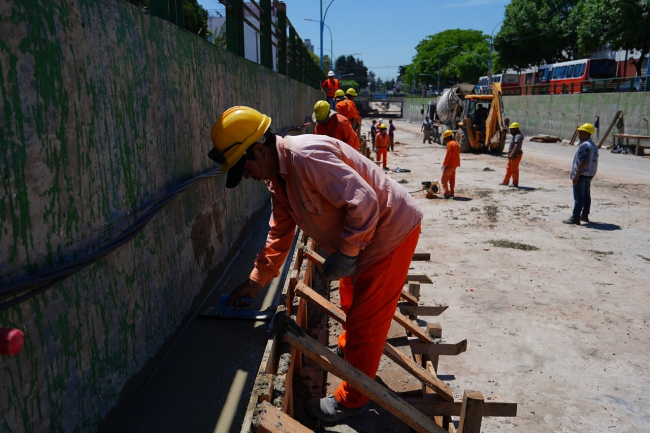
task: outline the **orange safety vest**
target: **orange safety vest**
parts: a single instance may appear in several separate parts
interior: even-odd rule
[[[385,134],[383,137],[381,133],[378,133],[376,136],[375,143],[375,147],[380,148],[384,148],[384,147],[388,148],[390,145],[390,138],[388,134]]]
[[[327,98],[334,98],[336,91],[340,88],[338,79],[334,78],[328,78],[328,79],[324,81],[322,86],[325,90],[326,92]]]

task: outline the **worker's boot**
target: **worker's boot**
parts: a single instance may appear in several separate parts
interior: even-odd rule
[[[561,221],[565,224],[581,225],[580,222],[580,220],[572,216],[571,218]]]
[[[326,422],[334,422],[362,413],[367,409],[367,404],[359,408],[351,409],[344,407],[334,396],[330,396],[321,399],[317,398],[313,398],[308,402],[307,409],[308,413],[313,417],[317,418]]]

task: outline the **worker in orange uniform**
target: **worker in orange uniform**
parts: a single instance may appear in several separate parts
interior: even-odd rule
[[[442,137],[447,146],[445,158],[441,169],[443,172],[441,180],[444,192],[444,197],[447,199],[454,199],[455,176],[456,168],[460,166],[460,146],[454,139],[452,130],[447,130],[443,132]]]
[[[508,160],[505,177],[500,185],[508,186],[511,176],[513,182],[512,187],[518,188],[519,178],[519,165],[523,155],[522,147],[524,138],[520,130],[520,126],[517,121],[510,124],[510,132],[512,136],[512,140],[509,147]]]
[[[335,108],[337,113],[343,115],[349,120],[349,107],[347,103],[347,99],[344,91],[339,89],[335,93]]]
[[[327,136],[307,135],[279,137],[269,129],[271,118],[249,107],[233,107],[222,114],[212,128],[211,137],[214,147],[208,156],[221,165],[221,171],[227,173],[226,187],[235,188],[243,177],[264,181],[270,193],[272,204],[272,214],[266,244],[259,252],[250,276],[233,290],[229,303],[236,308],[250,304],[244,297],[255,297],[277,275],[292,245],[296,224],[329,254],[323,266],[324,277],[329,280],[342,279],[347,282],[340,291],[342,307],[347,316],[345,331],[341,336],[338,349],[347,361],[371,378],[375,377],[391,323],[419,236],[423,213],[410,194],[369,160],[340,141]],[[333,422],[362,412],[369,399],[344,380],[332,396],[312,399],[308,404],[309,414],[328,422]]]
[[[335,102],[334,100],[335,96],[335,92],[340,89],[339,80],[335,78],[335,74],[333,71],[329,71],[328,75],[328,79],[325,80],[322,85],[322,89],[326,91],[327,101],[329,103],[332,110],[335,110]]]
[[[321,135],[326,135],[344,142],[348,144],[357,151],[360,147],[360,143],[356,134],[353,130],[348,120],[342,115],[330,110],[329,104],[325,101],[320,100],[314,105],[314,112],[311,119],[317,124],[312,134]]]
[[[377,135],[375,139],[375,145],[377,153],[377,160],[378,162],[383,160],[383,169],[388,171],[387,162],[387,152],[390,145],[390,138],[387,132],[387,126],[382,123],[379,127],[380,131]]]
[[[349,88],[346,92],[347,102],[348,107],[349,105],[348,116],[347,116],[351,123],[354,130],[359,134],[360,134],[361,121],[360,114],[353,99],[358,96],[354,88]]]

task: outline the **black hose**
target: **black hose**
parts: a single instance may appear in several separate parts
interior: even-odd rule
[[[31,279],[4,287],[0,289],[0,299],[18,296],[10,300],[0,303],[0,312],[30,299],[40,294],[55,285],[87,267],[95,263],[129,241],[142,230],[153,217],[176,197],[181,194],[188,188],[199,181],[206,179],[223,175],[218,168],[199,175],[183,183],[164,197],[153,203],[145,213],[115,238],[98,250],[79,260],[61,266],[51,271],[41,273]]]

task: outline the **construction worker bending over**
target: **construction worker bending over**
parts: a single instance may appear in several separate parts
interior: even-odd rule
[[[353,99],[357,96],[357,94],[354,88],[349,88],[346,92],[347,101],[348,109],[348,114],[347,116],[354,130],[360,133],[361,120],[359,112]]]
[[[511,176],[513,182],[512,187],[518,187],[519,179],[519,165],[523,155],[522,147],[524,138],[520,131],[518,122],[513,122],[510,126],[510,132],[512,136],[512,140],[509,147],[508,156],[508,162],[504,179],[500,185],[508,186]]]
[[[377,155],[377,162],[382,161],[383,157],[383,169],[388,171],[387,162],[387,152],[390,145],[390,138],[387,133],[387,128],[385,124],[379,125],[380,133],[376,135],[375,142],[376,149]]]
[[[443,188],[445,199],[453,199],[454,195],[455,181],[455,176],[456,168],[460,166],[460,148],[458,143],[454,139],[452,130],[445,130],[442,135],[443,141],[447,146],[445,158],[441,168],[443,173],[442,176],[441,181]]]
[[[322,85],[322,89],[326,91],[327,101],[329,103],[332,110],[335,110],[335,102],[334,100],[336,91],[340,89],[339,80],[335,78],[335,73],[332,71],[328,71],[328,79],[324,81]]]
[[[571,177],[573,185],[574,207],[572,217],[562,222],[566,224],[571,224],[580,225],[580,221],[589,223],[588,216],[590,212],[591,200],[590,187],[592,179],[596,174],[598,166],[599,153],[597,145],[592,141],[591,137],[595,132],[595,126],[589,123],[585,123],[578,128],[578,136],[580,141],[580,145],[574,157],[572,166]]]
[[[316,124],[313,134],[318,135],[325,135],[342,141],[348,144],[357,151],[360,147],[360,143],[356,134],[353,130],[348,120],[342,115],[330,110],[329,105],[326,101],[321,100],[315,104],[312,119]]]
[[[335,108],[338,114],[341,114],[349,120],[349,106],[348,106],[344,91],[339,89],[335,94]]]
[[[212,128],[211,137],[214,147],[209,156],[221,164],[221,170],[227,173],[226,187],[235,188],[243,177],[264,181],[271,195],[272,213],[266,244],[259,253],[249,278],[236,287],[230,297],[230,304],[237,307],[249,304],[243,297],[254,297],[277,275],[291,247],[296,224],[329,253],[322,269],[327,279],[343,279],[340,286],[341,305],[347,316],[345,330],[339,338],[339,350],[346,360],[371,378],[375,377],[391,323],[418,239],[423,213],[411,196],[372,162],[340,141],[327,136],[307,135],[278,137],[269,128],[271,118],[249,107],[233,107],[221,115]],[[369,399],[344,380],[332,396],[310,401],[307,409],[312,415],[328,422],[336,421],[361,412]]]

